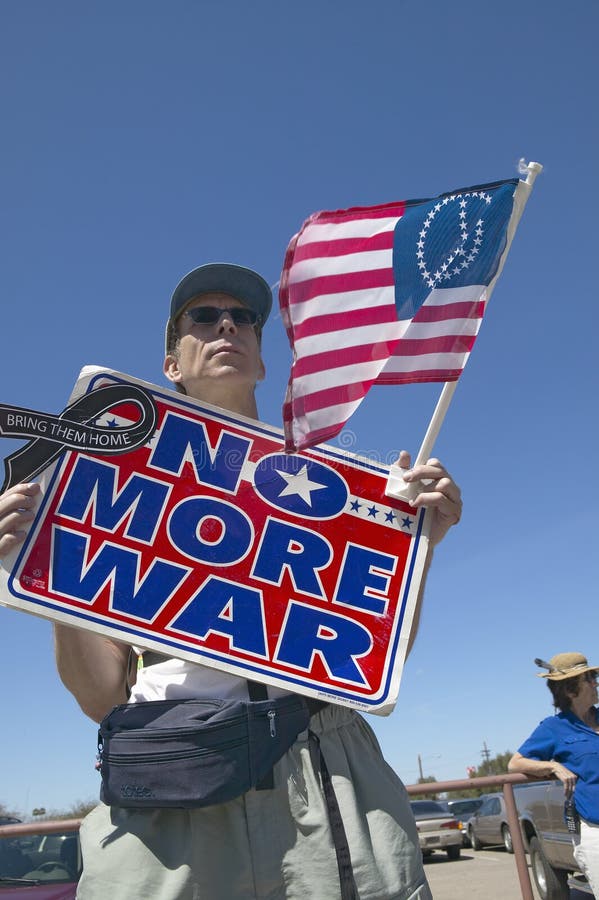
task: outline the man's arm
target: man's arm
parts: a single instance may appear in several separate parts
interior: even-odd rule
[[[426,481],[425,490],[418,495],[411,505],[417,508],[423,507],[434,509],[431,525],[428,550],[408,643],[407,655],[409,655],[417,635],[427,574],[432,560],[434,547],[444,538],[450,528],[460,521],[462,510],[461,492],[447,471],[437,458],[431,458],[424,464],[410,469],[411,459],[410,454],[405,451],[401,451],[397,464],[407,471],[403,479],[408,483],[418,481]]]
[[[126,683],[130,649],[127,645],[95,633],[56,623],[54,627],[56,660],[58,672],[63,683],[74,696],[81,708],[89,717],[98,723],[116,705],[127,702]]]

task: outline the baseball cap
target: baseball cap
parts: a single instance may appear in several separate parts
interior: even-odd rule
[[[170,304],[170,312],[166,330],[166,353],[170,351],[176,334],[175,323],[188,302],[200,294],[216,292],[226,293],[253,309],[259,317],[259,326],[263,326],[271,310],[273,300],[271,290],[267,282],[256,272],[246,267],[225,263],[209,263],[196,268],[185,275],[174,290]]]

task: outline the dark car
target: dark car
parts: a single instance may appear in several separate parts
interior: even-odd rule
[[[513,853],[512,837],[508,823],[506,807],[502,792],[485,795],[481,798],[483,802],[480,807],[468,821],[468,835],[472,848],[476,851],[487,845],[496,845],[503,844],[507,852]]]
[[[81,871],[81,856],[78,831],[67,830],[48,833],[39,833],[32,827],[27,830],[13,829],[7,834],[8,829],[0,829],[0,900],[64,900],[74,900]],[[6,823],[9,827],[15,823]]]

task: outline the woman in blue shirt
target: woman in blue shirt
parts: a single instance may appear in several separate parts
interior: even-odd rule
[[[558,713],[543,720],[512,757],[508,766],[509,772],[518,772],[537,777],[555,777],[563,783],[566,799],[572,798],[580,824],[578,833],[573,834],[574,856],[595,894],[599,898],[599,732],[597,675],[599,667],[589,666],[587,659],[581,653],[561,653],[552,657],[548,664],[538,659],[534,661],[549,671],[538,675],[546,680]]]

